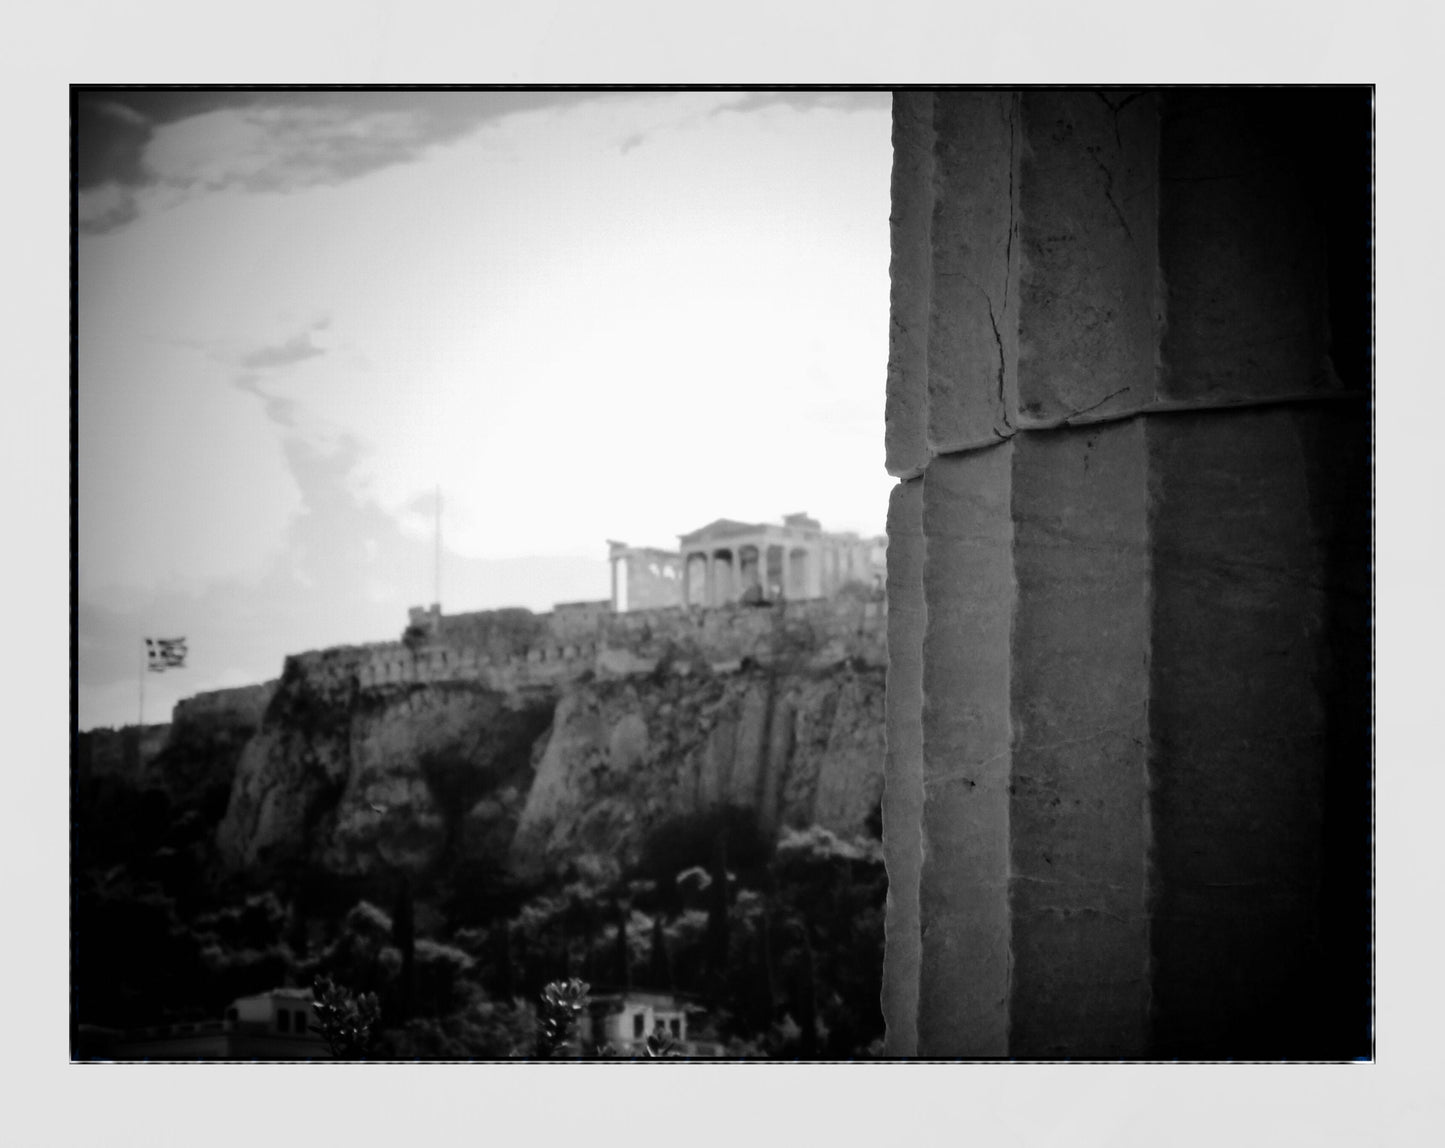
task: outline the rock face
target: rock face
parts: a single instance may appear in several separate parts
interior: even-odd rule
[[[714,620],[726,637],[747,622],[751,654],[738,660],[734,642],[663,643],[639,614],[626,623],[639,631],[635,642],[614,640],[589,660],[561,661],[554,676],[512,679],[462,661],[457,677],[375,675],[365,650],[342,648],[291,657],[259,728],[242,751],[217,841],[222,862],[232,871],[301,864],[341,878],[398,870],[420,875],[477,860],[536,877],[590,852],[627,865],[641,857],[650,835],[690,816],[721,810],[742,811],[762,832],[816,823],[843,833],[863,830],[879,805],[882,790],[884,669],[878,655],[883,617],[841,628],[773,628],[760,615]],[[421,652],[418,663],[443,661],[435,652]]]
[[[292,661],[260,730],[243,751],[227,812],[217,832],[222,861],[235,870],[286,862],[309,863],[336,875],[362,875],[389,867],[422,873],[448,856],[479,850],[502,859],[532,774],[532,746],[550,721],[555,698],[548,692],[500,693],[477,683],[403,684],[358,690],[352,682],[327,673],[327,666]]]
[[[674,674],[582,685],[563,695],[510,851],[515,870],[524,874],[554,868],[582,854],[606,854],[624,866],[638,861],[649,837],[672,822],[722,809],[750,810],[759,829],[770,835],[783,825],[818,824],[839,832],[862,832],[882,798],[884,669],[846,664],[829,671],[802,673],[755,667],[733,674]]]
[[[230,788],[241,751],[258,729],[278,683],[272,681],[257,685],[200,693],[177,704],[171,723],[85,731],[77,735],[74,758],[77,779],[84,783],[105,777],[134,788],[161,790],[172,800],[184,803],[208,802],[217,796],[223,801]]]

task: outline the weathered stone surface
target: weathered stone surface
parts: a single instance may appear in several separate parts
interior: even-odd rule
[[[929,446],[936,453],[966,449],[994,442],[1011,431],[1017,406],[1018,262],[1015,203],[1019,142],[1018,96],[1008,92],[949,92],[935,96],[934,208],[931,223],[932,270],[927,370]]]
[[[922,855],[923,769],[922,761],[923,641],[926,625],[923,579],[922,482],[916,480],[896,485],[891,495],[888,520],[889,552],[887,596],[889,601],[885,781],[883,804],[884,852],[889,881],[884,926],[887,938],[882,1004],[886,1027],[885,1052],[892,1057],[917,1055],[918,978],[920,955],[919,887]]]
[[[1154,582],[1151,723],[1152,816],[1157,884],[1153,931],[1157,1040],[1167,1055],[1288,1055],[1290,1034],[1279,1030],[1278,1017],[1300,1011],[1316,926],[1326,718],[1317,686],[1323,667],[1328,578],[1301,469],[1301,424],[1319,420],[1320,413],[1276,409],[1161,418],[1149,425]]]
[[[1368,409],[1340,386],[1336,355],[1356,387],[1368,379],[1368,255],[1360,223],[1368,94],[1186,91],[1131,98],[1125,93],[1001,93],[937,98],[928,390],[931,458],[921,475],[921,533],[894,494],[891,593],[887,845],[892,889],[883,992],[891,1052],[941,1056],[1350,1058],[1370,1055]],[[1022,99],[1023,141],[986,111]],[[913,732],[921,727],[922,803],[912,805]],[[1341,143],[1316,121],[1339,112],[1358,135]],[[915,261],[921,233],[894,226]],[[921,852],[914,923],[910,865]],[[910,565],[922,561],[921,598]]]
[[[1097,418],[1146,406],[1156,395],[1156,329],[1163,318],[1157,272],[1158,95],[1145,92],[1093,93],[1083,99],[1070,92],[1030,91],[1021,96],[1027,143],[1021,166],[1020,182],[1019,421],[1020,426],[1046,426],[1081,417]]]
[[[1015,592],[1012,558],[1011,473],[1015,446],[1010,442],[991,449],[934,459],[923,479],[923,531],[927,540],[923,576],[928,625],[923,643],[923,861],[919,885],[923,946],[919,988],[918,1053],[925,1056],[1002,1056],[1008,1053],[1009,903],[1010,636]]]
[[[1305,172],[1289,144],[1310,109],[1291,93],[1212,90],[1174,91],[1165,99],[1160,164],[1160,260],[1168,295],[1161,392],[1164,398],[1218,402],[1252,400],[1338,389],[1342,384],[1326,367],[1328,299],[1323,240],[1313,202],[1320,190],[1306,186]]]
[[[1015,439],[1012,507],[1017,598],[1012,637],[1011,701],[1014,732],[1010,781],[1011,905],[1013,952],[1010,1053],[1017,1056],[1105,1058],[1142,1055],[1148,1047],[1148,848],[1149,564],[1146,507],[1147,476],[1143,419]]]
[[[927,370],[932,259],[929,240],[933,200],[934,95],[928,92],[897,92],[893,98],[893,157],[890,226],[893,239],[890,266],[890,319],[885,418],[886,468],[890,474],[905,478],[919,474],[929,459]]]

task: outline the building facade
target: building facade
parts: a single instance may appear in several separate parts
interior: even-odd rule
[[[881,593],[886,571],[886,538],[823,531],[818,520],[800,512],[785,516],[781,523],[749,523],[723,518],[679,537],[678,552],[630,546],[610,540],[609,555],[612,567],[612,606],[616,612],[673,607],[717,607],[739,602],[766,602],[831,597],[850,584]]]
[[[312,989],[279,988],[237,999],[227,1009],[223,1019],[172,1023],[115,1033],[101,1059],[182,1061],[199,1060],[287,1060],[330,1059],[330,1054],[320,1034],[314,1014]]]
[[[618,993],[597,995],[590,998],[588,1010],[579,1020],[578,1035],[583,1051],[606,1045],[621,1056],[645,1056],[647,1040],[657,1032],[669,1037],[676,1051],[685,1057],[714,1058],[723,1055],[722,1047],[716,1043],[691,1039],[688,1028],[688,1007],[673,994],[640,990],[629,990]]]
[[[675,552],[648,547],[631,547],[622,542],[608,540],[611,573],[611,607],[616,612],[621,612],[674,607],[682,604],[682,568],[680,555]]]

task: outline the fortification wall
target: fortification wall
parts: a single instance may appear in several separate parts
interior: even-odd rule
[[[172,727],[169,723],[143,726],[126,726],[118,729],[102,728],[79,732],[74,743],[75,766],[79,779],[83,781],[105,776],[122,777],[136,783],[145,778],[153,761],[166,746]]]
[[[173,709],[173,724],[179,728],[199,723],[213,724],[220,723],[258,725],[278,685],[278,679],[259,684],[205,692],[180,700]]]
[[[473,649],[493,659],[503,659],[524,654],[527,649],[537,644],[548,627],[550,615],[539,615],[525,609],[518,608],[441,616],[432,638],[433,643],[457,649]]]
[[[800,659],[807,665],[825,666],[851,658],[878,665],[886,664],[886,604],[881,600],[841,599],[786,603],[763,607],[737,606],[709,610],[674,608],[616,614],[598,609],[566,609],[542,616],[518,609],[442,617],[435,636],[413,645],[395,642],[314,651],[289,657],[287,673],[302,672],[311,686],[324,691],[441,681],[474,681],[499,690],[561,685],[587,674],[614,676],[653,672],[661,662],[700,663],[723,669],[740,665],[746,657],[761,665]]]
[[[611,600],[592,601],[557,604],[551,614],[541,616],[548,619],[547,630],[552,638],[565,643],[583,642],[594,638],[613,611]]]

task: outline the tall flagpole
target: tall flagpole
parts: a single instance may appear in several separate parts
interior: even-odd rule
[[[440,589],[441,579],[441,557],[442,553],[441,532],[442,497],[439,483],[436,488],[435,556],[434,602],[440,611],[441,597]]]
[[[145,640],[142,636],[140,646],[139,694],[138,724],[143,730],[144,722],[144,686],[147,669],[147,652]]]

